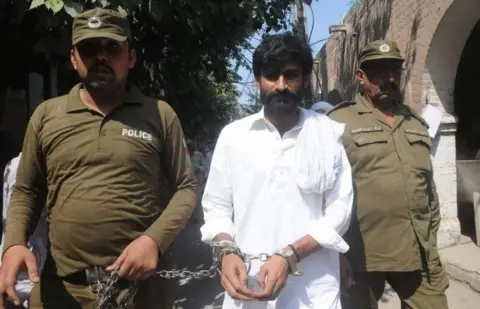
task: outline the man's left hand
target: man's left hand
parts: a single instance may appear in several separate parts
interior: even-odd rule
[[[145,235],[142,235],[127,246],[122,253],[113,264],[106,268],[107,271],[112,271],[118,267],[120,267],[118,275],[119,277],[131,280],[145,280],[155,273],[159,258],[159,251],[155,242],[149,237]]]
[[[279,294],[286,284],[287,279],[289,274],[289,266],[287,261],[285,258],[278,255],[274,255],[260,268],[260,272],[257,280],[260,287],[261,291],[254,293],[254,298],[258,300],[265,301],[273,300],[277,298]]]

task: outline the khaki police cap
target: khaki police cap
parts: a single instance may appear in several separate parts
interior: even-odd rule
[[[75,17],[72,27],[72,44],[74,45],[86,39],[97,38],[106,38],[121,42],[131,38],[131,34],[129,21],[119,13],[113,10],[100,8],[96,8],[84,12]]]
[[[363,48],[360,53],[359,57],[359,61],[360,65],[366,61],[384,59],[393,59],[397,60],[404,61],[396,42],[389,40],[378,40],[370,43]]]

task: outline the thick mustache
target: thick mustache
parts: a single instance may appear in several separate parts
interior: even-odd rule
[[[380,90],[383,91],[396,91],[400,88],[398,86],[394,84],[388,83],[389,84],[384,84],[380,86]]]
[[[109,67],[107,65],[101,64],[97,64],[93,66],[89,71],[90,72],[97,71],[101,70],[99,71],[105,71],[105,70],[111,73],[114,71]]]
[[[289,91],[284,91],[280,92],[276,91],[274,91],[266,94],[266,103],[275,99],[279,99],[283,98],[290,99],[294,100],[298,98],[298,96],[296,93]]]

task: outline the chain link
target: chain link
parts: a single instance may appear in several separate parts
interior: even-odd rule
[[[213,262],[210,268],[197,271],[181,270],[161,270],[156,272],[156,276],[165,279],[196,279],[211,278],[215,277],[221,265],[221,261],[224,256],[230,254],[237,254],[247,265],[247,273],[251,268],[251,260],[257,260],[265,262],[272,256],[266,253],[262,253],[257,255],[251,255],[243,253],[240,250],[233,242],[225,241],[219,242],[211,242],[210,245],[213,249],[214,253]],[[99,301],[96,309],[125,309],[129,301],[135,294],[137,290],[137,284],[135,280],[131,282],[126,295],[122,299],[118,304],[115,299],[119,291],[115,286],[119,279],[118,275],[119,267],[110,273],[106,283],[102,283],[99,279],[95,284],[91,286],[92,291],[99,295]],[[214,250],[219,250],[217,254]]]

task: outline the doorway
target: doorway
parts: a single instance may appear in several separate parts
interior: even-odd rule
[[[470,168],[462,168],[460,161],[457,172],[458,184],[458,216],[460,223],[462,234],[471,237],[475,240],[475,217],[473,204],[473,191],[480,192],[480,176],[475,172],[476,166],[480,166],[480,74],[480,21],[478,21],[471,32],[463,50],[459,63],[455,80],[454,97],[454,111],[458,118],[456,136],[456,152],[457,160],[478,160],[478,162],[470,162]],[[473,184],[466,188],[467,183]],[[470,197],[472,201],[467,201]]]

